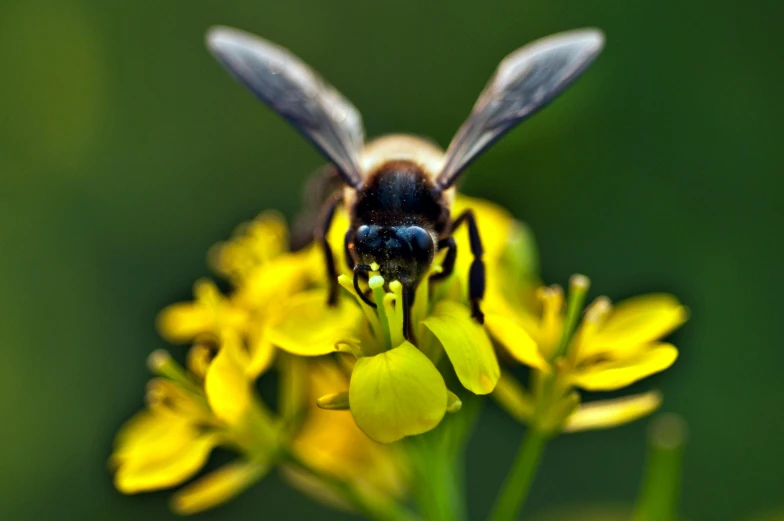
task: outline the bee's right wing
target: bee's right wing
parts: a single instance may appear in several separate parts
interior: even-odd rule
[[[466,166],[506,132],[544,106],[569,85],[581,74],[599,53],[603,45],[603,34],[596,29],[584,29],[557,34],[538,40],[519,49],[502,60],[495,73],[476,102],[470,115],[454,137],[446,153],[444,165],[436,180],[443,190],[454,184]]]
[[[361,117],[357,109],[337,91],[297,57],[282,47],[240,30],[226,27],[214,27],[207,34],[207,46],[216,59],[238,80],[248,88],[259,98],[291,123],[316,145],[338,168],[347,184],[357,188],[363,180],[358,158],[364,144],[364,132]]]

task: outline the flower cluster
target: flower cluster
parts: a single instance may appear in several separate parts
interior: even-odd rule
[[[282,303],[316,298],[325,303],[323,283],[314,279],[320,274],[318,253],[313,248],[289,253],[285,222],[275,213],[266,213],[241,228],[230,242],[218,245],[209,253],[212,267],[231,282],[234,290],[226,297],[212,281],[200,280],[194,287],[194,301],[171,305],[159,314],[158,326],[162,336],[174,343],[191,342],[184,368],[165,351],[155,351],[148,360],[155,377],[148,385],[145,409],[128,421],[118,433],[110,463],[115,472],[115,484],[119,491],[130,494],[175,486],[193,477],[205,464],[213,448],[222,447],[238,453],[238,459],[188,484],[174,495],[172,505],[178,513],[194,513],[228,500],[267,474],[277,464],[294,485],[321,499],[355,509],[368,509],[405,493],[407,464],[396,449],[373,442],[356,427],[350,415],[319,409],[315,399],[347,386],[347,367],[333,358],[305,359],[278,352],[269,329],[287,315],[280,312]],[[278,371],[280,383],[276,411],[256,392],[256,381],[270,370]]]
[[[652,412],[662,400],[656,391],[625,398],[582,403],[577,390],[614,391],[670,366],[678,355],[675,347],[659,340],[686,320],[686,309],[669,294],[638,297],[613,306],[602,296],[583,310],[589,280],[574,276],[567,299],[558,286],[539,287],[535,247],[528,229],[500,208],[487,202],[458,196],[453,211],[473,210],[481,230],[487,270],[484,325],[472,317],[468,303],[469,239],[465,231],[455,234],[458,254],[454,274],[435,283],[426,279],[417,287],[410,316],[410,334],[404,335],[403,285],[372,270],[359,288],[353,284],[342,242],[348,219],[339,212],[328,239],[343,271],[338,280],[343,289],[336,304],[328,306],[328,282],[322,252],[313,245],[291,252],[286,224],[277,213],[265,213],[239,228],[231,239],[210,249],[208,258],[213,270],[231,285],[227,293],[207,278],[194,284],[194,300],[170,305],[159,314],[158,329],[168,342],[188,345],[183,368],[165,351],[155,351],[149,359],[154,378],[147,387],[147,408],[135,416],[119,431],[110,461],[119,491],[133,493],[176,486],[194,477],[205,465],[213,449],[220,446],[237,454],[236,460],[193,481],[174,493],[173,508],[180,513],[193,513],[226,501],[278,467],[295,486],[330,505],[351,508],[373,517],[410,519],[401,503],[417,478],[410,445],[394,442],[434,430],[448,413],[458,413],[469,396],[491,394],[512,416],[546,434],[618,425]],[[276,398],[262,398],[257,382],[274,371],[280,383]],[[521,363],[533,369],[526,385],[500,366]],[[441,273],[442,253],[432,265],[430,275]],[[444,455],[446,462],[460,451]]]
[[[564,302],[563,290],[558,286],[541,287],[534,293],[539,306],[531,307],[503,298],[490,302],[491,310],[487,315],[487,328],[512,359],[533,369],[530,390],[526,390],[509,372],[505,372],[494,395],[502,406],[514,417],[549,433],[614,427],[649,414],[659,406],[662,396],[656,391],[620,398],[582,403],[576,389],[591,391],[615,391],[671,366],[679,354],[674,345],[659,340],[685,322],[688,314],[686,308],[671,294],[652,294],[630,298],[613,307],[607,297],[598,297],[583,311],[583,303],[590,284],[586,276],[576,275],[571,278],[568,302]]]

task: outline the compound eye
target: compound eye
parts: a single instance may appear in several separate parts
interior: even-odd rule
[[[416,256],[421,258],[423,260],[428,260],[433,256],[435,248],[432,236],[424,229],[418,226],[411,226],[406,229],[406,236]]]
[[[362,225],[357,228],[353,242],[354,248],[360,255],[371,254],[379,247],[380,236],[378,227],[371,225]]]
[[[373,229],[367,225],[361,225],[357,230],[354,238],[356,243],[366,243],[371,237],[374,233]]]

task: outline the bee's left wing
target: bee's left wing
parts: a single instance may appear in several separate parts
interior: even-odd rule
[[[470,115],[454,137],[447,151],[443,168],[436,180],[443,190],[454,184],[465,167],[507,131],[543,107],[580,75],[600,52],[604,41],[602,33],[594,29],[583,29],[553,35],[531,43],[512,53],[503,60],[477,101]]]
[[[358,159],[363,146],[364,132],[360,114],[356,108],[337,91],[302,61],[284,48],[240,30],[224,27],[214,27],[207,34],[207,46],[219,62],[237,79],[248,88],[259,98],[309,138],[337,167],[346,183],[357,188],[363,181]]]

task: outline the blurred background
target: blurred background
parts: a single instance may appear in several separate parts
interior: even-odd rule
[[[0,5],[0,246],[0,330],[2,337],[0,372],[0,518],[11,520],[168,520],[167,493],[124,498],[112,488],[106,462],[114,432],[143,402],[146,354],[166,344],[154,332],[154,315],[166,304],[189,297],[193,280],[208,273],[204,260],[207,248],[263,209],[278,208],[291,218],[299,209],[302,183],[323,161],[300,136],[227,76],[204,50],[203,31],[212,24],[235,25],[285,45],[319,70],[362,110],[369,136],[402,131],[429,136],[446,146],[502,56],[534,38],[570,28],[594,25],[607,31],[607,49],[581,81],[546,110],[511,133],[469,169],[462,191],[497,201],[531,225],[540,244],[543,280],[563,284],[574,271],[590,275],[595,291],[617,299],[648,290],[677,293],[692,310],[692,320],[674,337],[682,356],[673,369],[641,383],[636,390],[660,387],[665,395],[663,410],[683,414],[691,430],[686,454],[682,510],[688,520],[742,520],[784,505],[784,348],[780,334],[783,279],[781,273],[784,185],[781,181],[784,137],[779,3],[716,0],[707,7],[674,1],[467,1],[328,2],[291,0],[206,2],[10,0]],[[525,515],[600,503],[621,506],[634,500],[644,458],[645,420],[611,431],[563,436],[551,443]],[[488,403],[467,454],[471,517],[480,518],[490,505],[524,429]],[[271,477],[226,506],[196,519],[342,519]]]

